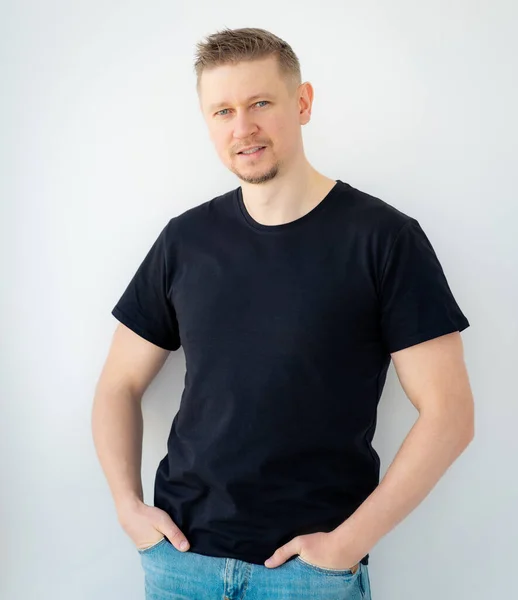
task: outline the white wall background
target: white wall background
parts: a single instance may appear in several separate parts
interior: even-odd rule
[[[462,335],[476,404],[476,438],[420,506],[371,550],[370,574],[374,600],[411,600],[512,598],[517,557],[517,474],[518,247],[517,170],[518,42],[515,33],[518,8],[514,0],[346,1],[293,2],[280,8],[278,2],[249,3],[225,0],[200,3],[121,1],[3,1],[0,20],[1,69],[0,122],[1,267],[1,514],[0,597],[4,600],[135,600],[143,598],[143,575],[138,554],[120,527],[93,445],[89,423],[93,393],[117,321],[109,313],[159,231],[170,217],[240,184],[218,160],[198,110],[192,62],[195,44],[201,37],[223,27],[262,26],[290,42],[301,61],[303,78],[316,88],[312,121],[303,129],[308,159],[322,172],[378,196],[418,219],[432,240],[458,302],[472,324]],[[153,479],[182,390],[185,363],[182,349],[172,354],[144,397],[145,426],[144,481],[147,502],[151,504]],[[392,365],[380,406],[375,445],[382,458],[382,476],[418,414],[403,393]]]

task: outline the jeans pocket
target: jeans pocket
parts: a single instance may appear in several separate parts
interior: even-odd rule
[[[344,576],[349,576],[351,577],[355,575],[360,571],[361,567],[361,562],[354,568],[346,569],[338,569],[318,566],[311,563],[297,555],[295,558],[299,563],[309,569],[322,574]]]
[[[138,553],[141,554],[146,554],[150,552],[158,547],[163,543],[166,541],[165,535],[164,537],[163,537],[155,543],[145,548],[137,548]]]

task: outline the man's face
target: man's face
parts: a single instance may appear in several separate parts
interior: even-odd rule
[[[245,61],[232,65],[222,65],[203,72],[200,81],[200,106],[209,130],[210,137],[222,162],[242,180],[251,183],[260,183],[271,180],[281,171],[288,168],[302,148],[301,125],[309,121],[311,104],[311,87],[309,83],[302,84],[302,99],[300,93],[300,85],[295,94],[290,93],[285,79],[281,78],[275,56],[259,60]],[[248,156],[238,152],[254,146],[266,146],[263,150]],[[308,92],[309,85],[309,107],[307,102]]]

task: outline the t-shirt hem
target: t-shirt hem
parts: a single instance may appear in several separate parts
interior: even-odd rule
[[[226,552],[222,554],[203,548],[203,549],[192,543],[188,551],[205,556],[219,558],[229,558],[263,566],[267,557],[263,557],[238,554],[231,552]],[[370,555],[368,552],[359,562],[365,565],[369,565],[369,559]],[[298,555],[295,555],[290,558],[294,558]]]

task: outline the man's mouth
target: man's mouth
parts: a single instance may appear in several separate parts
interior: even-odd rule
[[[249,149],[250,150],[238,152],[238,154],[244,157],[257,157],[262,154],[264,150],[267,147],[261,146],[257,146],[257,147]]]

